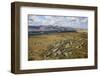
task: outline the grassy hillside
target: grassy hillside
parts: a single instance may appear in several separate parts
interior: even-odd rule
[[[68,32],[64,33],[55,33],[47,35],[45,34],[46,35],[41,35],[29,36],[28,41],[28,60],[42,60],[57,59],[68,59],[83,58],[87,58],[88,56],[88,52],[87,48],[88,44],[87,41],[88,43],[87,36],[87,32]]]

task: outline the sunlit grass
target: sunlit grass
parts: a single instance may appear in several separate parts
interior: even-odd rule
[[[87,38],[87,32],[67,32],[65,33],[55,33],[46,35],[45,33],[45,35],[41,35],[29,36],[28,41],[28,60],[41,60],[56,59],[68,59],[83,58],[87,58],[88,53],[87,46],[88,45],[87,41],[88,43]],[[56,52],[52,52],[56,50],[57,50]]]

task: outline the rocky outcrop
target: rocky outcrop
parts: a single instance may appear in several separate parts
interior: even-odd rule
[[[74,40],[65,40],[59,41],[54,44],[49,46],[48,49],[49,50],[45,50],[47,51],[42,55],[44,55],[44,59],[63,59],[76,58],[80,58],[84,57],[82,56],[87,57],[87,52],[85,51],[88,51],[83,49],[83,48],[87,49],[87,42],[86,44],[87,40],[83,39],[79,39],[81,40],[72,41]]]

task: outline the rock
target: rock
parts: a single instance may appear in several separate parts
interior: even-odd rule
[[[66,44],[65,47],[66,48],[70,47],[70,45],[68,44]]]
[[[67,57],[68,57],[68,53],[66,52],[63,54]]]
[[[72,55],[72,52],[69,52],[70,55]]]
[[[59,49],[57,48],[55,49],[53,49],[52,52],[55,52]]]
[[[76,46],[76,48],[79,48],[79,46]]]
[[[51,52],[47,52],[47,56],[50,56],[52,53]]]
[[[56,52],[58,55],[61,55],[62,52],[59,50]]]
[[[53,53],[53,57],[56,57],[57,55],[57,53]]]

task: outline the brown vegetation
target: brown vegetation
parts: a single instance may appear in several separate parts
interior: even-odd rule
[[[87,38],[88,40],[87,36],[87,32],[68,32],[64,33],[56,33],[45,35],[41,35],[29,36],[28,41],[28,60],[42,60],[57,59],[68,59],[83,58],[87,58],[88,56],[88,48],[87,50],[88,43],[86,42],[88,42]]]

